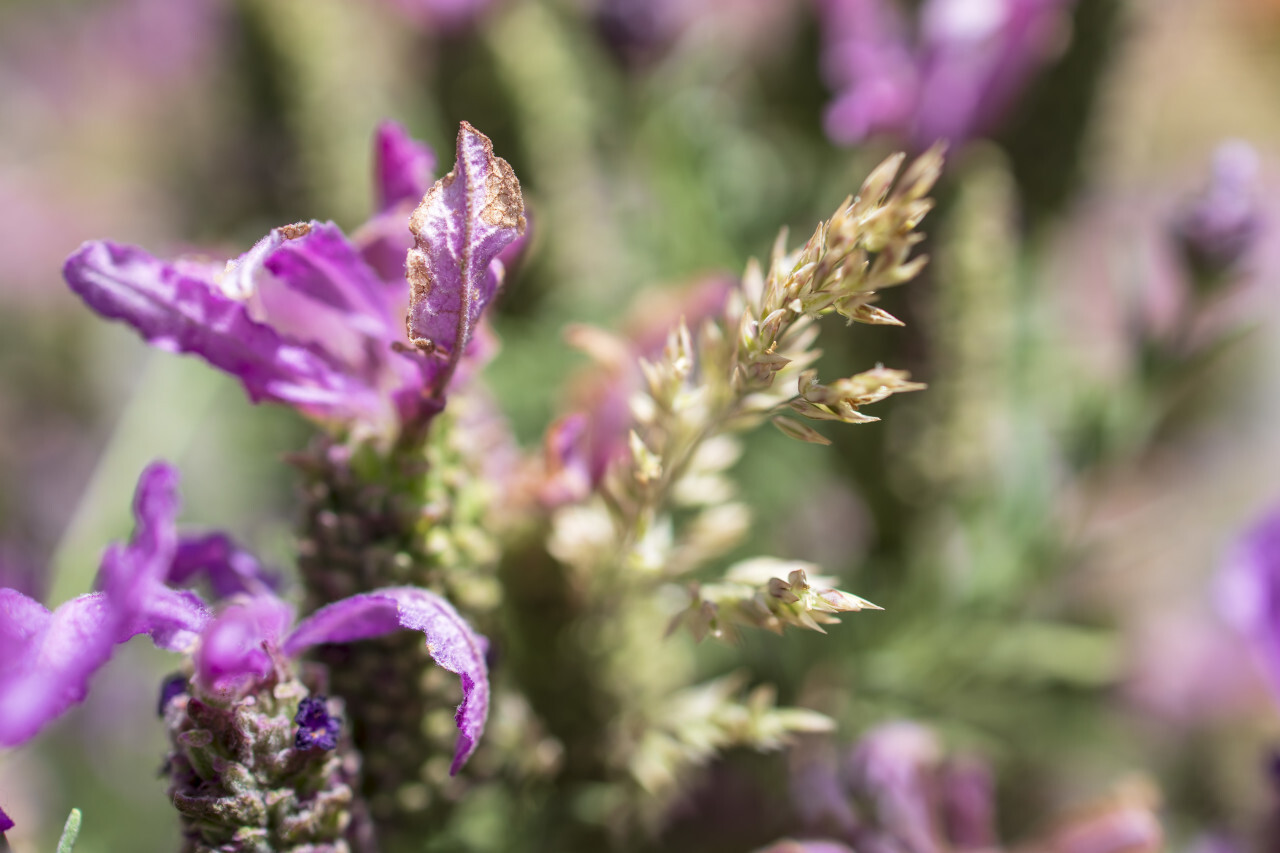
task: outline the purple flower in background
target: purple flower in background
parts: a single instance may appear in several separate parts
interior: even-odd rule
[[[99,591],[70,600],[53,612],[15,590],[0,588],[0,745],[11,746],[25,741],[86,696],[89,679],[108,661],[115,645],[141,633],[149,634],[158,647],[192,654],[196,674],[192,686],[198,693],[223,699],[243,694],[311,647],[323,643],[347,643],[410,628],[424,634],[433,660],[461,678],[464,697],[456,718],[460,734],[452,769],[454,773],[474,750],[486,722],[489,700],[485,639],[474,633],[446,600],[416,587],[393,588],[357,595],[322,608],[291,630],[292,608],[272,593],[268,581],[247,572],[241,549],[233,545],[215,550],[197,547],[210,541],[208,537],[183,541],[174,525],[178,511],[177,472],[167,464],[155,463],[141,475],[134,502],[135,532],[128,543],[107,548],[97,579]],[[232,591],[215,616],[195,593],[170,587],[175,575],[191,579],[197,568],[208,573],[214,587]],[[202,559],[186,563],[176,560],[185,545]],[[215,563],[218,554],[240,562],[238,569]]]
[[[1238,631],[1252,647],[1276,695],[1280,698],[1280,507],[1276,507],[1266,514],[1244,533],[1231,547],[1217,582],[1217,602],[1227,622]]]
[[[14,823],[4,811],[0,807],[0,835],[1,835],[14,827]]]
[[[1181,213],[1174,225],[1174,236],[1195,283],[1213,285],[1238,269],[1259,237],[1264,223],[1256,194],[1259,178],[1258,154],[1245,142],[1236,140],[1219,145],[1213,156],[1209,184],[1203,193]]]
[[[571,387],[573,412],[558,419],[545,433],[543,447],[544,469],[538,497],[549,507],[584,499],[594,489],[614,461],[627,455],[627,435],[632,421],[628,401],[643,382],[640,359],[652,359],[662,351],[669,330],[682,320],[693,330],[706,320],[722,313],[734,282],[718,276],[702,279],[682,291],[645,293],[637,300],[624,337],[589,326],[572,326],[565,332],[568,341],[594,359],[593,368],[583,372]]]
[[[895,721],[872,728],[846,756],[838,774],[829,762],[829,753],[814,752],[797,762],[791,789],[797,812],[808,832],[827,841],[783,841],[759,853],[820,853],[854,850],[864,853],[934,853],[938,851],[985,853],[1009,848],[996,836],[995,785],[987,765],[973,758],[945,756],[940,739],[932,730],[913,722]],[[1154,815],[1156,796],[1144,784],[1123,785],[1106,797],[1057,824],[1048,833],[1020,849],[1067,851],[1075,853],[1152,853],[1163,848],[1162,828]]]
[[[165,350],[195,354],[240,380],[251,400],[285,403],[320,421],[379,435],[423,425],[437,413],[483,312],[498,290],[503,274],[499,253],[524,233],[523,207],[518,183],[506,162],[494,156],[488,139],[464,123],[458,137],[458,164],[428,195],[414,217],[416,242],[411,258],[412,301],[401,267],[389,262],[398,241],[390,226],[404,227],[405,204],[426,184],[432,155],[393,125],[381,126],[375,147],[380,213],[352,240],[331,223],[301,223],[277,228],[226,267],[191,260],[161,261],[140,249],[104,242],[85,243],[64,265],[64,275],[73,290],[98,314],[130,324],[151,344]],[[416,349],[403,340],[406,306],[410,312],[409,331]]]
[[[854,144],[886,132],[921,150],[940,138],[958,143],[993,130],[1026,86],[1034,72],[1052,57],[1064,28],[1066,13],[1076,0],[926,0],[920,10],[913,38],[899,9],[886,0],[820,0],[820,10],[825,27],[824,74],[837,95],[828,110],[825,123],[828,136],[840,144]]]

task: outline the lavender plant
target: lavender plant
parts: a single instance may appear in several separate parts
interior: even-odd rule
[[[380,213],[350,238],[329,222],[279,227],[225,267],[198,258],[160,261],[140,249],[104,242],[87,243],[66,261],[65,279],[94,311],[130,324],[154,347],[195,354],[238,379],[252,400],[289,404],[320,426],[311,448],[292,458],[304,476],[298,570],[306,618],[291,630],[291,611],[257,561],[224,534],[178,537],[175,471],[161,464],[144,471],[135,500],[136,534],[104,556],[96,591],[49,611],[15,590],[6,590],[4,743],[23,742],[79,700],[116,645],[142,632],[187,661],[165,685],[160,705],[172,746],[165,768],[188,850],[414,849],[445,820],[430,716],[456,703],[456,691],[423,674],[433,664],[461,675],[458,743],[447,770],[456,774],[477,746],[490,705],[486,643],[441,595],[454,599],[474,621],[494,627],[494,597],[474,594],[485,578],[484,511],[468,507],[468,480],[481,477],[477,441],[458,443],[468,419],[444,415],[446,395],[468,396],[467,381],[489,348],[481,317],[503,282],[502,251],[517,243],[526,226],[519,182],[485,137],[464,123],[454,170],[425,190],[433,156],[392,124],[380,128],[375,148]],[[891,158],[796,251],[780,237],[766,271],[754,263],[693,331],[682,318],[661,350],[621,377],[631,417],[595,411],[600,466],[586,465],[582,414],[556,425],[526,515],[546,544],[518,535],[506,558],[546,566],[554,581],[533,587],[504,570],[505,643],[513,650],[510,690],[521,689],[564,753],[550,787],[581,813],[585,788],[604,792],[604,811],[586,817],[620,831],[658,817],[688,772],[731,745],[777,749],[795,732],[827,730],[830,721],[809,710],[776,707],[767,687],[743,697],[737,678],[691,687],[683,650],[667,646],[660,666],[634,671],[635,656],[683,623],[698,637],[726,635],[738,626],[811,628],[874,604],[837,589],[811,565],[762,558],[739,563],[719,583],[693,586],[691,606],[672,620],[660,591],[727,552],[742,531],[746,507],[716,507],[730,487],[723,474],[739,452],[730,436],[768,419],[791,438],[824,444],[822,434],[790,416],[858,423],[875,420],[859,408],[921,385],[881,367],[823,386],[813,370],[818,317],[832,312],[861,323],[898,324],[874,304],[878,291],[913,278],[925,261],[911,256],[942,160],[935,149],[898,176],[903,157]],[[202,577],[218,597],[212,606],[176,585]],[[392,633],[411,628],[428,638],[346,645]],[[548,627],[579,633],[574,646],[536,635]],[[546,693],[567,687],[580,697],[572,706]],[[548,599],[558,599],[564,620],[547,622]],[[320,646],[314,665],[299,659],[312,646]],[[542,661],[533,666],[524,649],[542,649]],[[565,471],[587,472],[564,489]]]

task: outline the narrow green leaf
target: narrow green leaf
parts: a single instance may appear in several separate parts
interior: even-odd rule
[[[82,814],[79,809],[73,807],[65,823],[63,832],[56,849],[56,853],[71,853],[80,831]]]

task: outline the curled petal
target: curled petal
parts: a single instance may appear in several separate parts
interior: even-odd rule
[[[430,188],[437,161],[430,148],[412,138],[401,125],[392,121],[385,121],[376,128],[374,147],[375,188],[377,209],[382,212],[409,200],[417,204]]]
[[[279,579],[266,571],[255,557],[224,533],[212,533],[202,536],[181,538],[168,573],[167,583],[177,585],[187,583],[202,572],[207,578],[215,598],[224,599],[241,592],[256,595],[278,589]]]
[[[414,587],[396,587],[354,596],[324,607],[303,621],[284,642],[281,651],[293,658],[311,646],[323,643],[342,643],[381,636],[399,629],[417,630],[425,635],[429,653],[438,665],[460,676],[464,697],[455,717],[460,733],[450,773],[456,773],[474,751],[487,720],[490,690],[485,656],[487,641],[477,634],[445,599],[428,591]]]
[[[121,320],[134,327],[147,342],[161,349],[198,355],[219,369],[238,378],[253,402],[265,400],[286,403],[314,417],[348,417],[377,406],[376,394],[364,382],[348,375],[321,349],[291,339],[252,319],[245,304],[227,295],[213,283],[193,274],[186,265],[164,263],[137,248],[106,242],[89,242],[80,247],[67,261],[62,272],[70,287],[94,310],[107,318]]]
[[[464,121],[459,132],[455,168],[432,187],[409,221],[416,245],[407,256],[407,276],[411,286],[411,300],[407,323],[408,336],[415,346],[434,357],[440,366],[434,373],[431,391],[438,395],[446,387],[485,307],[494,298],[502,280],[501,263],[493,264],[500,252],[524,232],[526,224],[520,186],[508,162],[495,156],[490,140]]]
[[[189,591],[174,590],[166,584],[178,546],[176,519],[179,509],[177,470],[164,462],[155,462],[142,472],[136,489],[133,507],[136,528],[129,542],[112,544],[105,552],[97,579],[97,586],[109,598],[115,642],[123,642],[136,634],[147,633],[159,647],[177,651],[188,648],[209,619],[209,612],[200,599]]]

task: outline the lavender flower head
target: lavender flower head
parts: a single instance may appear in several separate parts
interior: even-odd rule
[[[15,590],[0,589],[0,743],[9,747],[25,741],[86,696],[89,679],[108,662],[115,645],[143,632],[159,647],[191,654],[194,671],[190,693],[213,704],[231,703],[285,670],[314,644],[355,642],[406,628],[424,633],[433,660],[462,679],[464,698],[456,717],[460,733],[452,769],[455,773],[475,749],[488,715],[489,689],[485,655],[488,643],[473,631],[448,602],[433,593],[414,587],[389,588],[354,596],[321,609],[293,628],[293,609],[273,593],[266,582],[247,577],[238,589],[227,578],[233,574],[224,566],[205,562],[203,570],[231,595],[214,613],[194,592],[170,587],[174,573],[187,579],[195,573],[178,559],[183,543],[174,523],[178,512],[177,471],[158,462],[142,473],[134,503],[136,529],[129,543],[107,548],[98,576],[99,591],[73,599],[52,612]]]
[[[879,133],[891,134],[919,150],[942,138],[957,143],[991,132],[1025,88],[1034,72],[1052,57],[1073,0],[924,0],[913,38],[899,9],[886,0],[822,0],[819,7],[824,21],[824,74],[837,93],[824,121],[829,138],[841,144],[855,144]]]
[[[243,255],[222,265],[191,259],[161,261],[140,249],[107,242],[87,242],[67,260],[63,273],[69,285],[97,313],[131,324],[147,342],[163,350],[195,354],[240,380],[251,400],[284,403],[333,428],[380,436],[419,432],[442,407],[444,396],[475,336],[482,312],[496,294],[504,273],[498,254],[525,232],[519,185],[506,162],[494,156],[488,139],[464,122],[458,137],[458,166],[433,188],[414,218],[415,253],[431,262],[411,265],[412,297],[404,277],[406,202],[425,193],[433,156],[392,124],[380,127],[375,148],[380,213],[350,239],[333,223],[303,222],[276,228]],[[414,347],[403,339],[406,312]]]

